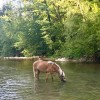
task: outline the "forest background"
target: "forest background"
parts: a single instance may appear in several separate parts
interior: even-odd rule
[[[36,56],[59,57],[75,58],[88,57],[92,57],[96,60],[100,59],[100,0],[8,0],[7,2],[3,4],[2,8],[0,10],[0,55],[1,57],[5,56],[9,57],[14,56],[23,56],[27,57],[32,56]]]

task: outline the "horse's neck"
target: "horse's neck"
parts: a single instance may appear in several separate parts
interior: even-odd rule
[[[48,61],[48,64],[55,65],[56,65],[57,68],[54,69],[58,70],[58,74],[61,75],[62,75],[63,72],[59,65],[54,62],[50,61]]]
[[[63,72],[61,68],[58,64],[55,63],[58,68],[58,71],[59,75],[62,75]]]
[[[59,66],[59,73],[61,76],[63,72],[61,68]]]

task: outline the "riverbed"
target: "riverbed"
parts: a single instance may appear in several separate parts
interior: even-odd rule
[[[53,83],[50,77],[46,83],[45,79],[45,75],[40,75],[40,80],[38,81],[34,81],[33,73],[32,64],[34,61],[30,60],[0,60],[0,100],[100,100],[100,64],[96,63],[75,63],[61,62],[57,62],[61,67],[64,71],[66,75],[67,82],[66,83],[62,83],[57,76],[58,75],[55,75]]]

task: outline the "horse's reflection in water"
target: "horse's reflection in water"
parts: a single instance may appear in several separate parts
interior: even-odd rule
[[[54,62],[50,61],[49,61],[38,60],[34,62],[33,65],[34,78],[37,80],[39,80],[39,76],[40,72],[42,72],[46,73],[46,82],[48,79],[48,77],[50,74],[53,81],[53,76],[55,72],[56,74],[57,72],[58,76],[62,82],[66,82],[64,70],[63,72],[59,65]]]
[[[65,84],[64,84],[61,82],[55,81],[53,82],[49,81],[51,82],[46,82],[43,80],[38,81],[34,80],[33,86],[34,84],[33,89],[33,94],[34,92],[33,96],[34,94],[34,100],[46,100],[44,99],[51,100],[59,100],[59,97],[63,91],[64,87],[65,89]]]

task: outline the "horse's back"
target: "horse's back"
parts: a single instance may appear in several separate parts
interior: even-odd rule
[[[37,67],[38,65],[42,60],[38,60],[33,63],[33,68]]]
[[[36,71],[37,70],[44,72],[47,70],[48,66],[48,65],[47,61],[39,60],[38,60],[33,63],[33,67]]]
[[[42,72],[58,72],[59,68],[54,62],[50,61],[48,61],[38,60],[34,62],[33,65],[34,69],[39,71]]]

